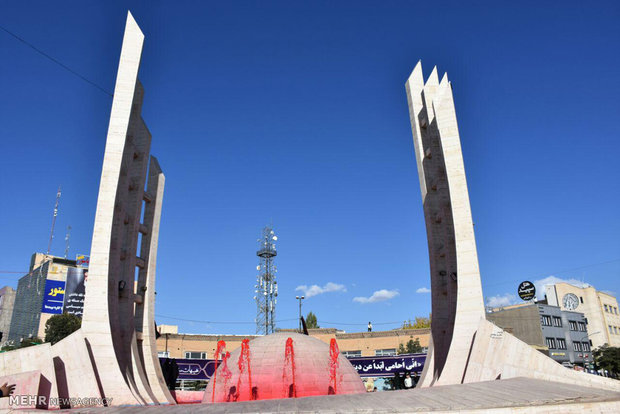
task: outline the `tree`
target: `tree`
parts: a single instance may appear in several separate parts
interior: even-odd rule
[[[423,349],[419,342],[419,338],[414,339],[416,340],[411,339],[405,344],[407,345],[400,344],[397,352],[398,354],[402,354],[421,353]]]
[[[55,344],[80,328],[81,324],[81,319],[75,315],[67,313],[52,316],[45,324],[45,341]]]
[[[317,329],[321,327],[318,324],[316,315],[315,315],[311,310],[306,317],[305,322],[306,320],[306,325],[308,329]]]
[[[430,328],[431,324],[431,315],[430,313],[428,318],[424,317],[415,317],[415,321],[409,320],[403,322],[402,329],[419,329]]]
[[[620,347],[611,347],[606,344],[600,347],[593,351],[594,361],[596,365],[599,369],[605,369],[614,376],[620,372]]]

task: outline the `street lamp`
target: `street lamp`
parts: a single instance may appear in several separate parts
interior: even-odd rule
[[[302,316],[302,300],[306,298],[303,296],[296,296],[296,299],[299,300],[299,328],[300,334],[302,331],[302,324],[301,320]]]
[[[581,342],[582,341],[585,339],[589,338],[590,336],[595,335],[601,333],[601,331],[596,331],[598,332],[594,332],[585,336],[581,337],[579,341]],[[590,349],[589,354],[592,355],[593,360],[594,358],[594,357],[592,353],[592,349],[590,344]],[[584,365],[585,367],[585,362]],[[591,342],[590,343],[591,345]]]

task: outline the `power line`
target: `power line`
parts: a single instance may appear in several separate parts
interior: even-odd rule
[[[335,322],[330,322],[321,320],[316,322],[320,324],[341,325],[361,326],[365,326],[368,324],[366,323],[347,323]],[[378,323],[372,322],[373,326],[376,325],[386,325],[401,324],[404,322],[402,321],[397,321],[393,322],[376,322]]]
[[[112,97],[113,95],[102,87],[97,84],[61,62],[43,51],[35,46],[16,34],[12,32],[6,28],[0,25],[0,29],[1,29],[16,39],[34,50],[38,53],[55,63],[79,78],[86,82],[95,87],[107,95]]]
[[[155,316],[166,319],[176,320],[181,321],[198,323],[213,324],[249,324],[254,325],[257,323],[254,321],[250,322],[240,321],[217,321],[197,320],[181,318],[157,314]],[[297,318],[293,318],[291,319],[285,319],[274,321],[276,322],[280,322],[297,321]]]
[[[585,265],[579,267],[558,271],[554,271],[543,273],[545,274],[532,275],[521,278],[522,279],[529,278],[533,278],[540,277],[546,275],[560,274],[564,273],[596,266],[610,263],[619,262],[620,258],[613,259],[613,260]],[[511,284],[515,281],[503,281],[505,282],[500,282],[488,284],[483,283],[484,287],[500,286],[498,285]]]

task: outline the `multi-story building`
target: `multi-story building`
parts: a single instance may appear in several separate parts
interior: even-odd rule
[[[585,317],[582,313],[562,310],[558,307],[540,303],[526,303],[500,308],[496,308],[487,314],[487,319],[528,344],[545,353],[558,362],[568,366],[576,365],[583,366],[589,366],[592,362],[591,344],[588,337],[588,329]]]
[[[4,343],[8,338],[16,293],[16,292],[12,287],[6,286],[0,289],[0,344]]]
[[[381,356],[396,355],[401,344],[405,346],[408,341],[417,339],[425,352],[428,347],[430,336],[430,329],[403,329],[388,331],[380,331],[353,333],[347,333],[331,328],[324,328],[320,329],[309,329],[309,335],[329,344],[332,338],[336,339],[339,349],[347,357],[362,356]],[[253,339],[257,335],[211,335],[175,334],[162,332],[157,342],[157,348],[160,356],[167,356],[173,358],[191,358],[202,359],[213,358],[219,340],[225,340],[227,351],[232,351],[241,345],[243,339]]]
[[[65,282],[71,269],[82,269],[77,266],[76,261],[35,252],[32,256],[29,273],[19,279],[11,319],[8,340],[13,343],[18,343],[23,339],[36,337],[44,339],[45,335],[45,324],[50,317],[58,313],[62,313],[64,305]],[[44,300],[49,300],[50,310],[42,312],[44,305]],[[55,293],[50,291],[56,289]]]
[[[566,283],[555,283],[557,284],[545,286],[545,294],[549,305],[558,306],[564,310],[580,312],[584,314],[588,325],[588,330],[591,342],[594,349],[605,344],[612,346],[620,346],[620,311],[616,297],[604,292],[598,291],[592,286],[582,288]]]

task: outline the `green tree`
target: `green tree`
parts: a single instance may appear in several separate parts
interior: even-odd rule
[[[397,353],[402,354],[421,353],[423,349],[421,345],[420,346],[419,338],[415,338],[415,340],[410,337],[411,338],[405,345],[401,343],[399,346]]]
[[[410,320],[404,321],[402,327],[402,329],[419,329],[430,328],[431,324],[431,314],[429,314],[429,317],[415,317],[414,321]]]
[[[317,329],[321,327],[318,324],[316,315],[311,311],[307,314],[305,321],[306,321],[306,325],[308,329]]]
[[[610,372],[615,377],[620,371],[620,347],[611,347],[607,345],[604,345],[593,351],[594,361],[596,365],[599,369],[604,369]]]
[[[81,324],[81,319],[75,315],[67,313],[52,316],[45,324],[45,341],[55,344],[80,328]]]

